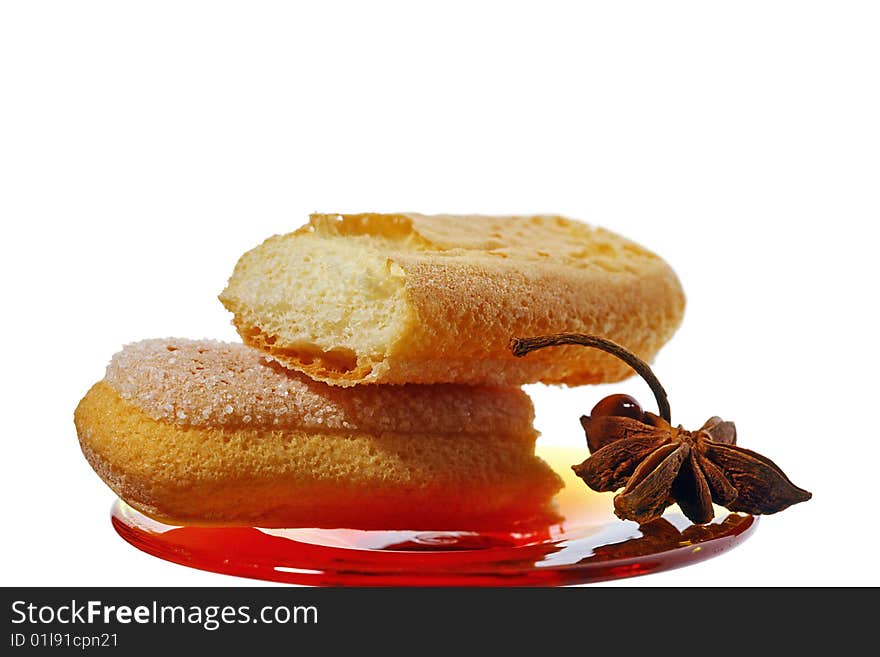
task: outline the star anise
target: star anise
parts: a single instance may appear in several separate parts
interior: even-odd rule
[[[659,517],[670,504],[677,502],[683,513],[694,523],[707,523],[714,517],[713,502],[730,510],[756,514],[771,514],[782,510],[793,504],[811,499],[810,493],[795,486],[773,462],[757,453],[736,445],[736,431],[733,423],[723,421],[718,417],[711,418],[697,431],[687,431],[680,426],[674,427],[660,417],[645,411],[642,421],[620,416],[583,416],[581,420],[592,456],[572,469],[590,488],[602,492],[623,489],[614,499],[615,513],[622,518],[644,523]]]
[[[637,401],[626,395],[613,395],[600,401],[589,415],[581,418],[591,456],[572,469],[591,488],[600,492],[622,490],[614,499],[615,514],[620,518],[645,523],[660,517],[668,506],[676,502],[684,514],[694,523],[707,523],[714,517],[713,502],[730,510],[755,514],[771,514],[811,498],[811,493],[794,485],[776,464],[762,455],[736,445],[736,430],[733,423],[712,416],[697,432],[672,426],[666,394],[648,365],[620,346],[602,338],[578,334],[558,334],[510,342],[513,353],[520,356],[542,347],[566,344],[578,344],[598,348],[624,360],[648,382],[657,400],[661,416],[642,411]]]

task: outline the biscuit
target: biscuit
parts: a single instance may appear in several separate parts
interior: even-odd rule
[[[99,476],[127,503],[148,515],[171,524],[424,529],[477,527],[495,523],[514,523],[553,514],[552,498],[562,485],[559,476],[534,454],[535,438],[532,402],[520,389],[439,385],[332,387],[267,362],[264,354],[245,345],[163,338],[129,345],[111,359],[105,378],[90,389],[74,412],[82,452]]]
[[[412,214],[374,214],[340,215],[315,214],[308,224],[293,233],[272,237],[240,258],[220,300],[234,314],[233,322],[245,342],[268,353],[279,363],[334,385],[351,386],[362,383],[448,383],[514,385],[537,382],[574,385],[620,380],[632,373],[624,363],[596,350],[562,347],[515,359],[506,347],[510,338],[561,332],[576,332],[603,335],[650,361],[681,323],[685,299],[677,276],[662,259],[638,245],[606,230],[558,216],[427,216]]]

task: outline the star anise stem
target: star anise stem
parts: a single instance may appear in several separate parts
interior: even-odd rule
[[[521,357],[533,351],[547,347],[566,345],[578,345],[596,348],[613,355],[626,363],[642,377],[650,387],[658,404],[659,414],[662,418],[671,423],[671,415],[667,395],[659,381],[649,366],[642,360],[620,345],[610,340],[596,336],[574,333],[558,333],[556,334],[526,338],[512,338],[508,346],[516,357]]]

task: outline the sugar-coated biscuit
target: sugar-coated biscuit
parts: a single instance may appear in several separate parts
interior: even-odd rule
[[[332,387],[267,362],[263,353],[246,345],[162,338],[129,345],[113,357],[104,379],[91,388],[75,410],[75,422],[83,452],[95,471],[126,502],[152,517],[175,524],[241,524],[272,527],[455,528],[521,520],[552,513],[552,497],[562,484],[558,476],[534,454],[533,406],[526,394],[516,388],[433,385]]]

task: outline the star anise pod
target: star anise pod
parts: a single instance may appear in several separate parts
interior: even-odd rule
[[[694,523],[707,523],[714,517],[713,504],[755,515],[776,513],[793,504],[811,499],[811,493],[794,485],[776,464],[760,454],[736,445],[736,430],[733,423],[712,416],[697,432],[671,426],[668,400],[665,392],[648,365],[616,343],[598,337],[579,334],[557,334],[510,341],[513,352],[518,357],[543,347],[567,344],[578,344],[597,348],[623,359],[648,382],[658,402],[660,416],[642,410],[637,401],[627,395],[612,395],[600,401],[589,415],[581,418],[591,456],[579,465],[572,466],[577,475],[592,489],[601,492],[623,489],[614,499],[615,514],[620,518],[645,523],[660,517],[668,506],[676,502],[684,514]]]

